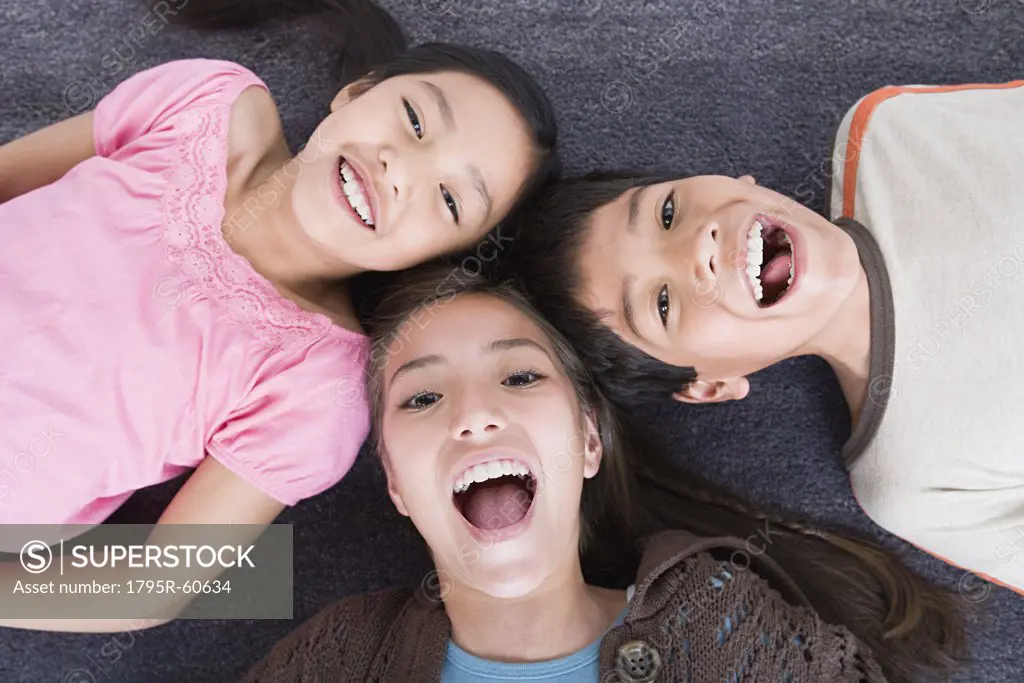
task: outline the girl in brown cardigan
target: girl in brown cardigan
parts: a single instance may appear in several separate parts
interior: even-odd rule
[[[281,642],[247,675],[245,682],[326,681],[652,681],[909,681],[953,670],[964,647],[956,600],[922,583],[886,550],[762,513],[680,476],[639,441],[596,389],[587,370],[561,336],[509,285],[495,285],[449,265],[418,269],[380,305],[370,371],[375,433],[392,501],[415,525],[430,548],[436,569],[417,586],[346,598],[319,613]]]

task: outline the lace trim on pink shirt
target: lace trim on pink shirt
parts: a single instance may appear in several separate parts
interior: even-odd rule
[[[225,213],[224,201],[227,185],[227,136],[231,105],[219,103],[182,113],[176,123],[178,138],[173,152],[175,168],[170,172],[162,203],[164,223],[164,239],[169,259],[179,266],[188,286],[185,291],[198,291],[214,302],[227,318],[252,330],[260,342],[268,347],[291,349],[329,334],[363,339],[362,335],[338,327],[327,316],[306,310],[281,295],[268,280],[255,271],[246,259],[232,250],[223,237],[221,226]]]

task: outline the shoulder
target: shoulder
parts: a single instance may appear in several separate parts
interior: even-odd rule
[[[333,639],[347,637],[359,630],[375,630],[381,628],[386,628],[402,614],[404,610],[416,602],[413,589],[403,587],[385,589],[374,592],[346,597],[325,608],[313,616],[308,622],[311,626],[310,631],[320,636],[328,635]]]
[[[353,674],[366,669],[373,661],[375,653],[382,643],[403,621],[403,614],[415,601],[413,591],[407,588],[394,588],[367,594],[347,597],[321,610],[274,646],[243,680],[247,683],[293,681],[326,680],[341,671]]]
[[[718,567],[727,573],[742,572],[760,579],[796,604],[808,605],[809,601],[791,577],[777,564],[767,556],[765,549],[777,532],[766,526],[764,530],[746,539],[734,537],[701,537],[684,530],[668,530],[646,538],[637,578],[637,594],[642,596],[668,577],[672,577],[671,583],[676,585],[679,576],[703,572],[709,584],[718,585],[713,575]]]
[[[648,571],[638,576],[637,586],[626,621],[633,641],[658,650],[661,665],[669,668],[667,680],[715,680],[757,662],[758,671],[786,680],[883,680],[872,654],[844,627],[827,624],[812,608],[790,578],[766,556],[762,545],[731,538],[699,538],[685,532],[666,532],[650,539],[641,568]],[[869,676],[853,679],[857,666]],[[699,655],[714,651],[712,658]]]
[[[238,94],[232,105],[228,128],[228,159],[229,167],[243,165],[250,171],[275,151],[285,156],[288,148],[284,141],[284,131],[277,106],[268,89],[263,84],[251,83]]]
[[[871,176],[875,192],[892,193],[909,179],[924,176],[931,184],[900,193],[897,202],[912,203],[923,193],[916,190],[951,185],[947,181],[961,171],[970,176],[999,162],[999,155],[1019,151],[1005,142],[1015,138],[1019,123],[1019,112],[1024,105],[1024,84],[1023,80],[1004,83],[977,83],[950,85],[904,85],[883,87],[859,98],[845,114],[838,127],[833,143],[828,216],[833,219],[842,216],[858,218],[873,228],[856,209],[864,198],[863,177]],[[958,154],[961,147],[967,152],[957,163],[948,166],[942,163],[946,154]],[[985,154],[978,154],[976,148],[990,142]],[[984,159],[986,164],[972,163],[972,159]]]

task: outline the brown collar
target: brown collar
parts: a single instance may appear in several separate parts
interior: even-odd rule
[[[769,579],[795,602],[810,607],[810,602],[794,581],[766,554],[762,543],[756,542],[756,536],[746,540],[733,537],[705,538],[684,530],[667,530],[648,537],[642,540],[643,551],[635,583],[635,590],[630,610],[633,617],[644,618],[653,615],[671,598],[671,593],[659,589],[659,580],[668,572],[691,556],[713,550],[729,552],[726,567],[738,572],[752,567]],[[446,623],[446,632],[451,630],[444,611],[439,587],[433,587],[434,582],[423,581],[414,593],[416,604],[425,611],[434,613]],[[765,542],[771,543],[770,528]]]

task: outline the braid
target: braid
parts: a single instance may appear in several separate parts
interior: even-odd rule
[[[722,492],[713,492],[708,489],[696,488],[681,480],[671,482],[673,493],[681,494],[696,502],[722,507],[746,517],[757,519],[781,527],[789,532],[822,539],[831,542],[831,534],[820,530],[812,525],[779,516],[764,510],[745,505],[740,500]]]

